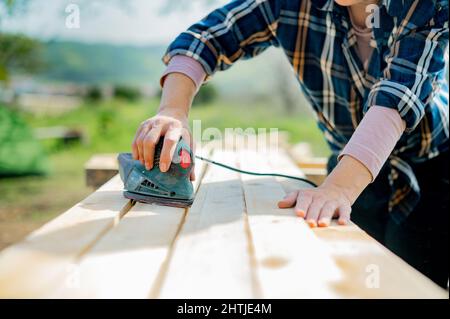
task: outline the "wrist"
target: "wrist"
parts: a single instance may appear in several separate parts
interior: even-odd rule
[[[188,113],[188,109],[186,108],[168,104],[161,104],[157,113],[160,115],[163,115],[173,117],[179,120],[187,120],[189,115]]]
[[[350,156],[344,155],[341,159],[336,167],[326,179],[322,185],[325,188],[333,188],[337,190],[352,204],[353,204],[362,192],[372,180],[372,176],[370,172],[361,162]]]

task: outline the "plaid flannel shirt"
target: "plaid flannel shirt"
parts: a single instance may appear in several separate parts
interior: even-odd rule
[[[397,109],[400,115],[406,121],[406,130],[387,161],[391,191],[389,209],[397,222],[403,221],[415,207],[420,198],[420,189],[410,163],[418,163],[434,157],[448,149],[449,143],[448,85],[445,74],[448,61],[448,0],[381,0],[377,10],[380,24],[373,27],[371,45],[374,49],[366,72],[357,54],[356,39],[347,8],[338,5],[332,0],[235,0],[213,12],[178,36],[169,47],[163,61],[167,64],[174,55],[184,55],[194,58],[202,65],[209,77],[219,70],[226,70],[239,60],[254,57],[270,46],[281,47],[293,67],[296,76],[317,117],[318,124],[333,152],[337,154],[344,148],[367,110],[374,105]]]

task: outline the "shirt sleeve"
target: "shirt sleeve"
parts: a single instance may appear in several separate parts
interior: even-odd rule
[[[387,108],[373,105],[365,115],[350,139],[346,146],[338,157],[339,161],[345,155],[349,155],[361,162],[370,172],[372,176],[372,182],[376,178],[384,164],[393,150],[396,144],[402,135],[405,129],[405,123],[401,118],[397,110]]]
[[[160,79],[160,84],[163,88],[165,79],[170,73],[181,73],[189,77],[194,83],[196,87],[197,91],[198,91],[202,84],[206,76],[206,74],[201,64],[192,58],[187,57],[185,56],[179,55],[173,57],[170,61],[165,71]]]
[[[388,44],[390,49],[388,54],[384,58],[386,65],[381,78],[372,88],[365,106],[365,112],[370,106],[375,105],[397,109],[400,115],[406,124],[406,132],[409,133],[413,131],[422,119],[425,113],[426,106],[439,87],[436,83],[440,72],[445,68],[448,52],[448,1],[428,0],[406,0],[402,1],[392,1],[390,11],[397,13],[395,25]]]
[[[176,55],[184,55],[192,58],[199,62],[207,74],[207,79],[219,70],[226,70],[239,60],[256,56],[270,46],[278,46],[276,33],[280,11],[280,0],[234,0],[223,7],[213,11],[201,21],[191,26],[187,31],[180,34],[170,45],[163,59],[164,64],[168,64],[172,57]]]

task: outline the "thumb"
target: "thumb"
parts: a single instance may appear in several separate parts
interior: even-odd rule
[[[289,208],[294,206],[296,202],[298,194],[298,191],[294,191],[285,196],[282,200],[278,202],[278,207],[281,208]]]

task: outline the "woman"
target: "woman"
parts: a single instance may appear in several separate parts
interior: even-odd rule
[[[171,153],[180,136],[189,140],[188,114],[191,103],[200,85],[217,71],[227,69],[240,59],[253,57],[271,46],[281,47],[291,63],[302,88],[317,115],[318,123],[334,154],[329,161],[329,175],[319,188],[292,192],[277,204],[282,208],[295,207],[295,213],[311,226],[327,227],[334,216],[342,226],[351,219],[387,247],[442,286],[446,286],[448,278],[448,150],[449,143],[448,90],[445,74],[448,51],[448,0],[430,0],[378,1],[344,0],[236,0],[212,13],[176,38],[163,58],[168,67],[162,78],[163,91],[159,113],[141,124],[132,145],[133,155],[150,169],[153,164],[154,147],[161,135],[165,136],[159,169],[166,171],[170,165]]]

